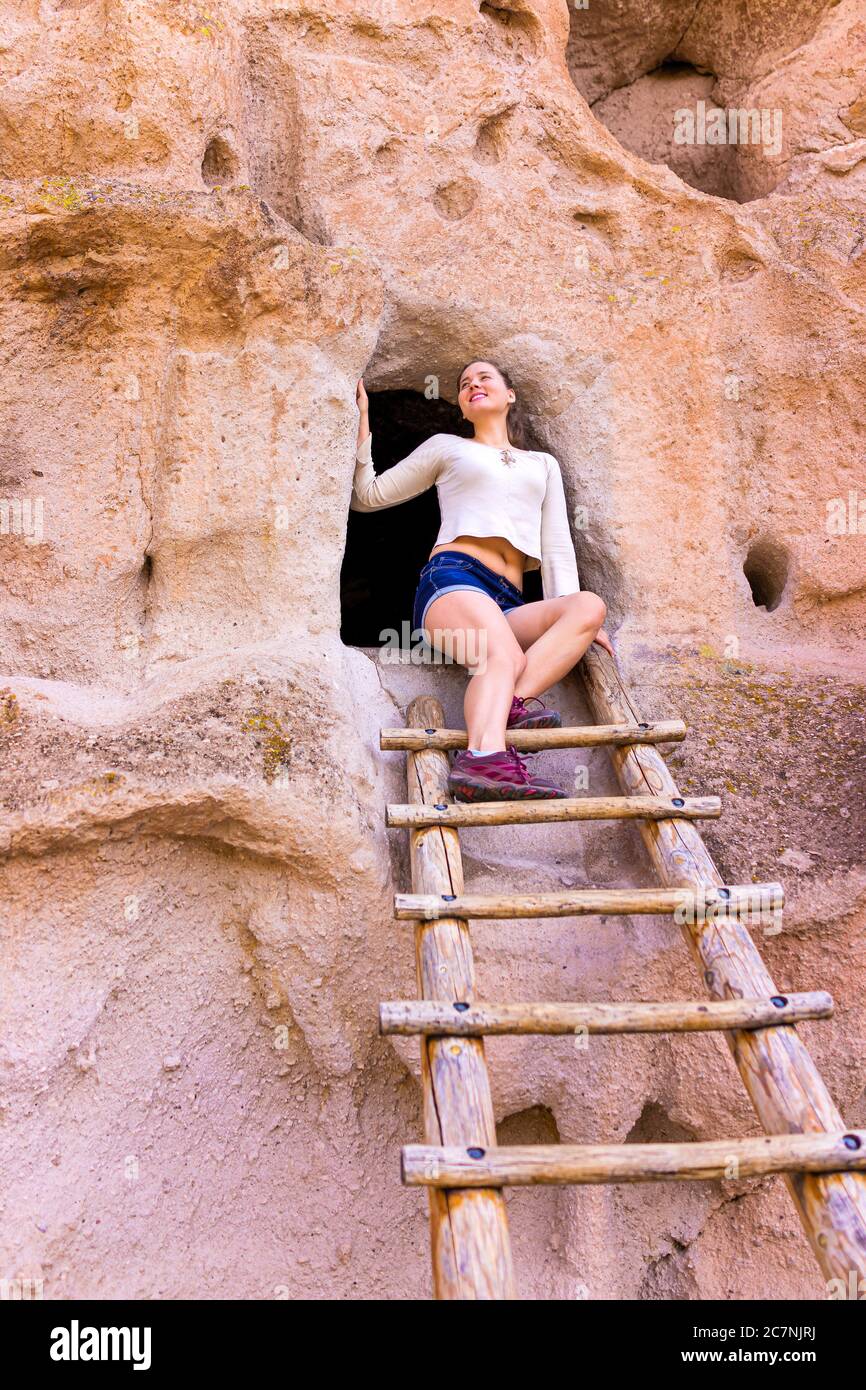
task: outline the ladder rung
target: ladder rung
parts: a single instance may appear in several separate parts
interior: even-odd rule
[[[428,804],[391,804],[386,807],[386,825],[393,827],[415,827],[443,825],[467,828],[478,826],[620,819],[717,818],[721,813],[721,800],[715,796],[687,798],[646,795],[568,798],[535,801],[487,802],[468,804],[447,802]]]
[[[650,744],[681,741],[686,735],[686,725],[681,719],[627,724],[573,726],[554,729],[524,730],[508,729],[505,738],[520,752],[546,749],[634,744]],[[417,751],[426,749],[453,750],[467,747],[468,732],[464,729],[404,727],[380,729],[380,748],[384,750]]]
[[[576,1184],[664,1180],[742,1178],[781,1172],[837,1172],[866,1169],[866,1129],[685,1143],[598,1145],[539,1145],[467,1148],[408,1145],[401,1150],[401,1173],[403,1184],[453,1188],[467,1188],[566,1183]]]
[[[380,1034],[466,1036],[534,1034],[556,1035],[573,1033],[610,1034],[689,1032],[770,1027],[833,1016],[834,1002],[829,992],[817,991],[760,998],[717,1001],[698,1001],[587,1003],[449,1003],[444,1001],[404,1000],[382,1002],[379,1007]]]
[[[601,889],[584,889],[561,893],[540,893],[521,895],[475,895],[395,894],[395,918],[402,920],[437,920],[442,918],[485,919],[548,917],[619,914],[627,915],[681,913],[684,921],[724,920],[731,917],[762,922],[765,914],[777,914],[784,904],[784,892],[780,883],[712,886],[699,893],[689,888]]]

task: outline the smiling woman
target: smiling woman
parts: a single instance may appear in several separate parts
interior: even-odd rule
[[[611,650],[602,628],[606,609],[600,597],[581,592],[559,462],[549,453],[522,448],[525,436],[516,420],[513,435],[509,426],[518,395],[510,377],[492,361],[478,360],[464,366],[457,383],[458,408],[475,429],[472,440],[448,433],[434,434],[393,467],[376,477],[372,462],[367,393],[361,380],[356,391],[360,415],[351,509],[362,512],[391,507],[437,486],[441,517],[440,533],[420,574],[412,620],[433,647],[467,667],[471,674],[464,701],[469,747],[456,755],[448,784],[457,799],[464,801],[563,797],[566,792],[530,773],[512,745],[506,746],[507,729],[558,726],[561,718],[537,697],[568,672],[595,639]],[[524,572],[540,568],[544,599],[527,603],[522,592]],[[541,710],[530,711],[526,700],[541,704]]]

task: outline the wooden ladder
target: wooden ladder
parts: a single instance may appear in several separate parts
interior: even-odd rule
[[[642,722],[608,653],[592,651],[579,663],[595,726],[508,733],[518,751],[606,745],[624,796],[534,801],[454,804],[447,793],[448,750],[467,746],[466,730],[446,730],[440,702],[426,695],[411,701],[405,729],[382,729],[380,748],[406,751],[409,804],[387,807],[387,825],[409,828],[412,893],[395,895],[395,917],[414,922],[419,998],[380,1005],[381,1034],[420,1034],[425,1143],[402,1148],[402,1182],[429,1189],[434,1294],[438,1299],[516,1298],[503,1187],[516,1184],[630,1182],[782,1173],[819,1264],[827,1279],[866,1275],[866,1130],[849,1132],[794,1025],[800,1020],[829,1017],[834,1003],[827,993],[779,994],[747,929],[747,920],[769,922],[776,932],[784,895],[779,884],[725,885],[695,825],[697,819],[720,815],[719,798],[683,798],[655,744],[685,737],[681,721]],[[766,1136],[694,1143],[498,1146],[483,1039],[486,1034],[684,1032],[722,1029]],[[470,919],[675,912],[712,1000],[629,1003],[476,1003]],[[588,889],[566,893],[484,896],[464,893],[459,827],[521,823],[635,817],[660,885],[652,889]]]

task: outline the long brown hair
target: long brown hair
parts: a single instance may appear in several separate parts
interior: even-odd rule
[[[467,366],[476,361],[484,361],[494,368],[500,375],[507,389],[514,391],[517,399],[509,405],[506,415],[506,430],[510,443],[518,449],[527,449],[531,447],[527,417],[519,398],[519,394],[508,372],[492,359],[476,357],[469,360],[458,373],[455,392],[459,395],[460,380]],[[461,423],[464,427],[469,423],[461,416]]]

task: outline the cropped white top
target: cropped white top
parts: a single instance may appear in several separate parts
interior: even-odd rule
[[[419,495],[436,483],[442,524],[434,545],[444,544],[462,535],[482,537],[503,536],[527,556],[523,571],[541,569],[543,596],[550,598],[577,592],[580,586],[561,473],[557,460],[549,453],[511,448],[514,464],[503,462],[501,449],[448,433],[438,433],[423,442],[404,459],[376,476],[371,457],[372,435],[368,435],[358,448],[350,509],[363,512],[389,507]]]

